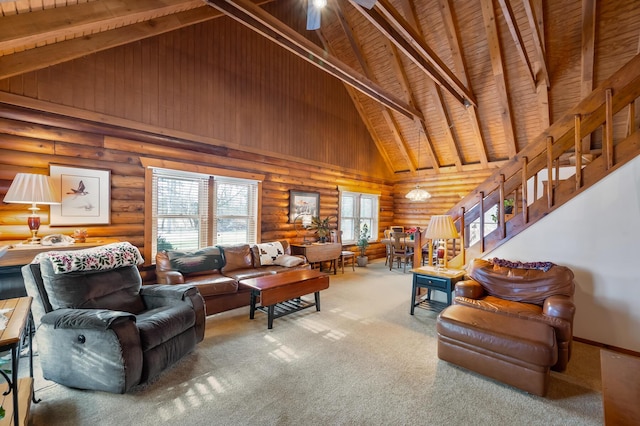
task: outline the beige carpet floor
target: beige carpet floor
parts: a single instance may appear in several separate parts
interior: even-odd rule
[[[566,372],[552,374],[550,390],[546,398],[534,396],[438,360],[437,356],[434,312],[418,308],[414,316],[409,315],[411,274],[388,270],[381,261],[331,277],[331,287],[321,293],[322,312],[310,309],[275,320],[273,330],[266,330],[266,315],[258,312],[254,321],[248,320],[248,307],[208,317],[206,338],[195,351],[150,384],[125,395],[70,389],[36,377],[36,396],[43,401],[32,405],[31,420],[33,425],[152,425],[175,424],[206,425],[468,425],[600,425],[603,418],[598,347],[575,343],[573,357]]]

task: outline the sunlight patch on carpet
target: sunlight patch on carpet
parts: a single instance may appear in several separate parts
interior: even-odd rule
[[[308,330],[316,334],[323,334],[323,337],[330,340],[337,341],[342,339],[348,335],[345,332],[338,330],[332,328],[325,324],[321,322],[306,318],[301,318],[298,322],[303,328]]]
[[[278,347],[268,353],[269,356],[275,358],[276,360],[283,361],[288,363],[293,361],[299,358],[295,351],[289,347],[283,344],[272,336],[267,334],[263,337],[271,344],[276,344]]]

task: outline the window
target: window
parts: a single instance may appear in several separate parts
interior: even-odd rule
[[[363,225],[366,224],[369,230],[370,241],[375,240],[378,233],[378,200],[379,196],[375,194],[362,193],[347,191],[341,191],[340,200],[340,228],[343,233],[342,236],[343,243],[354,244],[358,238]]]
[[[199,248],[218,244],[251,243],[257,242],[258,224],[258,182],[254,180],[227,177],[158,168],[152,168],[152,240],[153,248],[151,254],[153,259],[158,250],[172,249],[177,250],[195,250]]]

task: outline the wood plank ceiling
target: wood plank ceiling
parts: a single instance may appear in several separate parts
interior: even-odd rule
[[[545,50],[544,10],[542,0],[378,0],[371,11],[349,0],[331,0],[323,11],[321,28],[313,32],[292,29],[267,11],[274,8],[258,6],[269,1],[247,0],[104,0],[98,1],[21,0],[0,2],[0,80],[225,15],[253,29],[342,80],[389,169],[400,177],[486,169],[498,166],[517,152],[550,124],[549,95],[551,83]],[[588,93],[593,85],[595,0],[584,0],[577,8],[582,17],[581,95]],[[286,0],[300,13],[302,23],[306,12],[306,0]],[[576,9],[576,4],[563,6],[554,3],[554,13]],[[572,99],[567,109],[580,99]]]

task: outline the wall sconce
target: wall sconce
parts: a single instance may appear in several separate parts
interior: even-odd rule
[[[32,234],[31,238],[28,240],[30,244],[39,244],[39,238],[36,236],[40,226],[40,218],[37,213],[39,209],[36,204],[43,204],[47,205],[60,204],[60,195],[49,176],[40,174],[18,173],[15,177],[3,200],[6,203],[29,204],[33,205],[29,209],[31,213],[27,220],[28,226]]]

